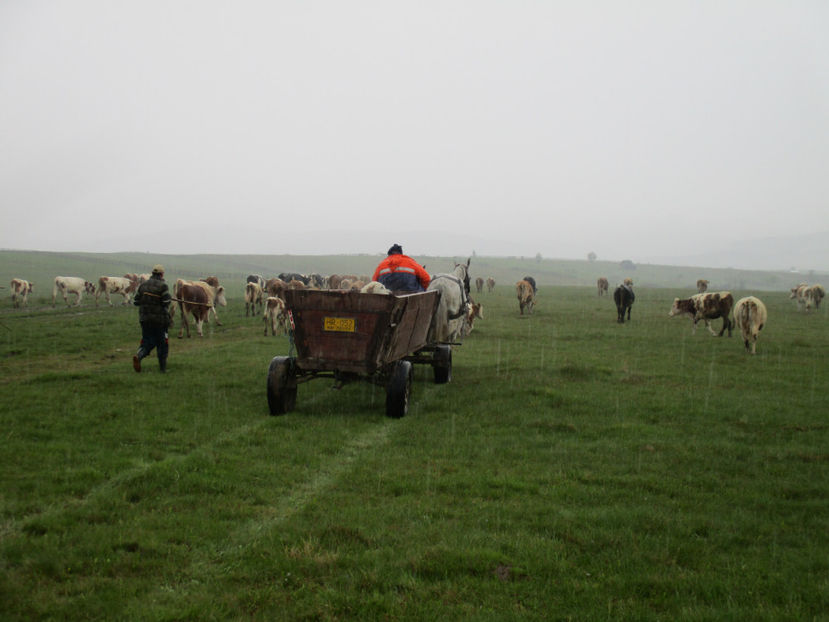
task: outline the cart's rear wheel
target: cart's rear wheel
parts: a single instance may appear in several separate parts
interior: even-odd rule
[[[444,384],[450,382],[452,375],[452,353],[451,346],[447,345],[438,345],[434,353],[432,363],[434,375],[434,382],[437,384]]]
[[[281,415],[293,410],[295,406],[297,390],[296,379],[295,359],[290,357],[278,356],[273,358],[268,369],[267,386],[267,396],[270,415]]]
[[[410,361],[400,360],[395,363],[393,368],[387,385],[386,406],[386,416],[394,418],[400,418],[406,415],[408,411],[409,397],[411,392],[413,372],[413,367]]]

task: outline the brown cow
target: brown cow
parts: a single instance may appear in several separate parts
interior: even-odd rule
[[[475,280],[476,287],[477,293],[481,293],[483,291],[484,283],[484,279],[481,277],[477,277]]]
[[[30,294],[33,290],[33,284],[23,279],[13,278],[11,281],[11,295],[14,308],[19,308],[22,302],[22,307],[26,307],[28,294]]]
[[[696,283],[698,291],[698,293],[704,293],[708,290],[709,281],[704,279],[698,279]]]
[[[226,306],[226,301],[223,287],[214,288],[204,281],[185,281],[179,278],[176,282],[174,290],[181,316],[181,325],[178,337],[182,339],[185,328],[189,339],[191,335],[187,316],[192,314],[199,337],[203,336],[202,324],[208,320],[211,309],[215,310],[215,305]],[[216,317],[217,324],[222,325]]]
[[[609,284],[608,279],[604,277],[600,277],[597,281],[598,297],[608,293]]]
[[[697,323],[702,319],[712,335],[722,336],[727,328],[729,338],[732,333],[733,321],[730,316],[734,302],[733,297],[727,290],[721,292],[697,294],[687,299],[675,298],[668,317],[679,315],[687,315],[693,319],[692,335],[695,333]],[[721,330],[717,335],[710,325],[710,320],[723,318],[723,325]]]
[[[516,291],[521,315],[525,314],[523,309],[527,308],[528,314],[532,314],[535,301],[535,293],[532,284],[526,280],[521,280],[516,283]]]
[[[756,344],[760,331],[764,326],[767,321],[767,311],[765,306],[757,297],[751,296],[739,299],[734,308],[735,325],[740,329],[743,338],[746,351],[755,354]]]
[[[266,280],[265,293],[269,296],[274,296],[282,298],[284,301],[284,292],[288,287],[287,283],[277,277]]]
[[[285,303],[280,297],[273,296],[267,298],[264,305],[263,320],[265,324],[264,335],[267,336],[269,326],[271,329],[271,334],[275,336],[280,333],[287,334],[288,330],[288,324],[287,313]]]
[[[488,294],[492,292],[496,284],[494,278],[490,277],[486,279],[486,284],[488,292]]]

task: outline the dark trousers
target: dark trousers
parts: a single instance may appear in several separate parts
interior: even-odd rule
[[[138,354],[139,358],[143,358],[149,355],[155,347],[157,350],[158,361],[163,364],[168,355],[169,347],[167,333],[167,328],[142,321],[141,325],[142,331],[142,337]]]

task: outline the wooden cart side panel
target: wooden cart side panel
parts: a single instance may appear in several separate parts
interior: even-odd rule
[[[426,345],[428,332],[433,315],[438,302],[438,292],[429,292],[425,294],[417,294],[401,298],[405,303],[405,308],[400,317],[399,322],[391,337],[390,343],[385,360],[388,362],[408,356]]]

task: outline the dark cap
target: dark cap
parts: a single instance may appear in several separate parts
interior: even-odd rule
[[[156,264],[152,269],[152,273],[157,274],[162,274],[164,273],[164,269],[162,265],[160,264]]]
[[[403,250],[401,246],[398,244],[393,244],[389,249],[387,254],[389,255],[398,254],[403,254]]]

